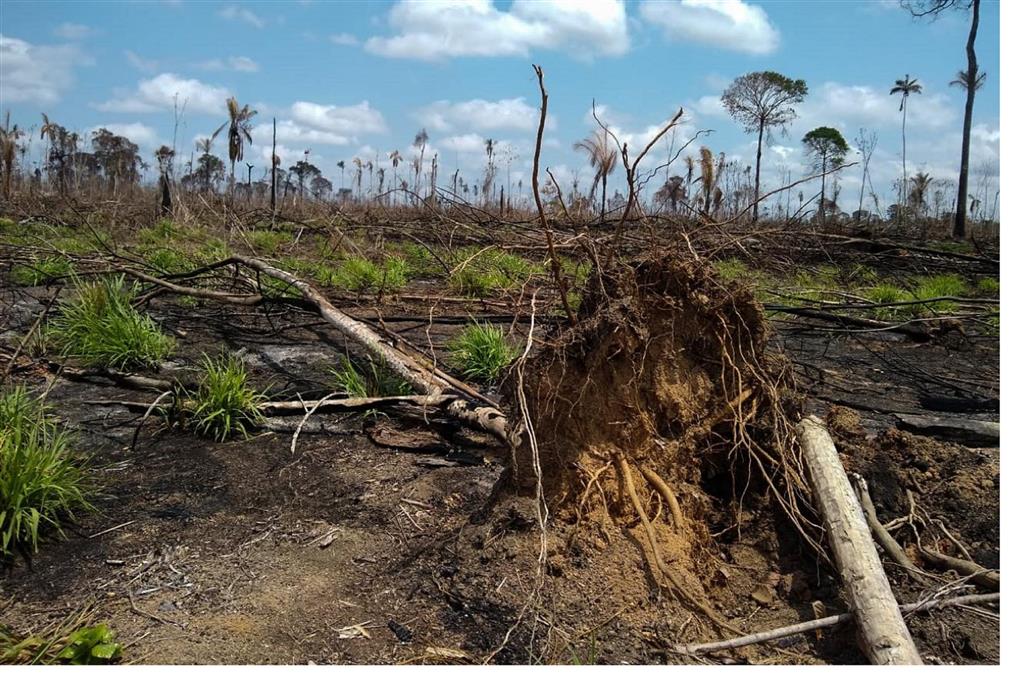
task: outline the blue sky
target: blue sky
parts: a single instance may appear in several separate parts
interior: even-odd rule
[[[958,166],[964,92],[946,85],[964,65],[969,15],[955,11],[934,22],[914,20],[894,2],[759,2],[695,0],[620,3],[610,0],[423,2],[28,2],[6,0],[0,6],[0,104],[22,128],[38,127],[41,113],[83,134],[101,125],[131,137],[147,156],[174,136],[173,98],[188,99],[177,139],[177,150],[187,157],[196,136],[208,136],[222,121],[223,100],[229,93],[257,108],[255,142],[247,156],[258,176],[266,167],[270,117],[278,117],[278,140],[286,166],[310,149],[310,158],[338,187],[342,182],[338,159],[386,160],[386,152],[398,147],[409,160],[414,133],[424,126],[430,137],[427,158],[437,151],[442,177],[458,166],[472,185],[484,162],[483,139],[498,139],[502,176],[527,177],[535,126],[537,94],[531,62],[543,65],[550,97],[550,118],[543,163],[553,169],[565,187],[576,173],[584,190],[590,185],[585,157],[571,147],[592,129],[591,104],[595,99],[607,123],[635,149],[681,105],[687,114],[679,139],[703,128],[715,131],[698,142],[746,162],[753,159],[754,139],[722,113],[717,99],[730,80],[745,72],[770,69],[807,81],[810,93],[789,136],[776,135],[763,165],[769,185],[788,167],[795,180],[807,171],[798,138],[820,124],[838,127],[851,143],[861,127],[878,132],[878,145],[871,166],[875,190],[884,201],[892,199],[891,181],[901,174],[899,98],[887,93],[894,80],[908,73],[922,82],[924,93],[912,97],[908,118],[908,168],[952,181]],[[976,98],[972,161],[978,183],[987,174],[993,190],[999,186],[999,5],[983,1],[977,55],[989,81]],[[855,210],[861,175],[853,169],[842,177],[841,207]],[[609,187],[623,187],[618,174]]]

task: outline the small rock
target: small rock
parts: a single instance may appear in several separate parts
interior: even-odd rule
[[[767,607],[774,601],[774,595],[768,587],[764,585],[759,585],[751,594],[751,598],[760,605]]]
[[[403,625],[393,620],[388,620],[387,626],[401,643],[408,643],[413,639],[413,635],[412,631]]]

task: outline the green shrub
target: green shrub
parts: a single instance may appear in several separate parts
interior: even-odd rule
[[[266,399],[265,394],[257,391],[248,384],[248,373],[243,363],[236,357],[223,355],[214,360],[204,354],[203,368],[204,374],[197,391],[189,404],[193,427],[198,434],[221,441],[237,433],[247,433],[248,429],[258,426],[264,420],[259,407]]]
[[[449,346],[454,364],[464,375],[470,379],[490,384],[496,381],[503,370],[509,366],[518,354],[518,349],[513,346],[500,328],[487,324],[473,324],[462,330],[453,340]]]
[[[100,665],[112,663],[121,658],[123,654],[123,648],[121,644],[115,641],[115,634],[106,624],[102,624],[81,628],[70,635],[67,645],[63,648],[57,656],[58,660],[74,665]]]
[[[72,453],[70,435],[53,420],[43,403],[31,397],[26,389],[19,387],[0,395],[0,558],[9,557],[14,549],[19,547],[35,552],[41,533],[48,528],[61,532],[61,520],[73,516],[75,511],[92,509],[87,498],[89,491],[85,474]]]
[[[72,274],[73,269],[69,260],[61,256],[40,258],[28,265],[16,266],[11,272],[12,281],[17,284],[25,286],[36,286],[44,284],[54,279],[68,276]]]
[[[414,393],[408,382],[393,374],[385,363],[372,359],[363,364],[357,364],[347,356],[343,356],[338,370],[332,370],[337,385],[347,396],[359,398],[406,395]]]
[[[79,359],[90,365],[117,368],[125,368],[137,366],[150,367],[158,364],[172,353],[175,347],[174,340],[162,332],[151,318],[138,312],[131,303],[137,292],[137,286],[125,287],[123,275],[96,283],[79,285],[77,295],[61,303],[59,313],[50,326],[49,333],[54,343],[65,355]]]

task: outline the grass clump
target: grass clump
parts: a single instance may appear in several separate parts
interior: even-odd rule
[[[359,398],[408,395],[414,393],[408,382],[393,374],[383,362],[371,359],[364,364],[358,364],[347,356],[343,356],[338,370],[332,370],[337,385],[347,396]]]
[[[869,301],[880,304],[904,302],[914,300],[914,296],[904,289],[893,284],[883,283],[867,288],[866,296]],[[875,316],[881,319],[891,318],[899,314],[907,312],[909,306],[884,306],[873,309]]]
[[[325,267],[325,272],[330,272],[328,276],[339,283],[343,288],[356,293],[364,293],[370,291],[375,291],[381,293],[395,293],[408,283],[408,266],[403,258],[387,258],[381,265],[367,259],[356,257],[350,257],[343,261],[335,274],[329,267]]]
[[[716,270],[720,278],[726,281],[730,281],[749,278],[751,274],[750,268],[741,260],[737,258],[729,258],[731,259],[718,260],[713,263]]]
[[[11,278],[14,283],[24,286],[37,286],[47,283],[52,280],[72,274],[72,265],[67,258],[59,256],[41,258],[29,264],[15,267],[11,272]]]
[[[258,426],[263,420],[259,405],[267,400],[265,394],[254,389],[248,382],[248,372],[239,358],[225,355],[212,359],[204,354],[203,369],[204,373],[198,389],[190,404],[194,430],[200,435],[223,441],[237,433],[247,434],[248,429]]]
[[[75,511],[93,509],[88,501],[88,482],[71,449],[71,437],[67,431],[59,427],[42,402],[30,396],[26,388],[18,387],[0,395],[0,559],[9,557],[15,549],[36,551],[41,534],[48,528],[61,532],[61,523],[64,518],[73,516]]]
[[[518,354],[518,350],[509,340],[500,328],[485,323],[471,325],[462,330],[453,340],[449,346],[454,364],[469,379],[489,384],[494,383],[500,375],[512,362]]]
[[[998,279],[993,277],[982,277],[977,283],[976,290],[979,295],[987,297],[998,297],[1000,292],[1000,283]]]
[[[912,291],[915,298],[919,300],[928,300],[948,296],[965,296],[968,291],[966,282],[961,276],[954,274],[942,274],[937,275],[918,277],[915,281],[915,287]],[[949,312],[955,310],[957,304],[953,301],[939,301],[919,306],[919,312]]]
[[[287,233],[273,231],[261,230],[249,233],[248,238],[254,249],[262,254],[271,255],[275,254],[283,245],[292,240],[292,236]]]
[[[178,250],[170,247],[163,247],[154,250],[146,255],[146,261],[161,274],[174,274],[187,272],[194,268],[194,264],[185,254]]]
[[[172,353],[175,347],[174,340],[162,332],[153,320],[134,308],[132,301],[137,294],[136,285],[126,286],[122,275],[95,283],[80,285],[76,296],[62,303],[59,314],[51,324],[48,333],[54,343],[65,355],[79,359],[90,365],[115,368],[150,367],[157,365]]]

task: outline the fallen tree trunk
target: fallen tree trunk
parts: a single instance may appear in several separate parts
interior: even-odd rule
[[[984,447],[999,446],[1000,426],[998,422],[971,419],[949,418],[908,414],[896,414],[897,425],[900,429],[920,435],[953,441],[963,444]]]
[[[999,571],[986,568],[972,561],[952,557],[921,546],[921,553],[926,561],[941,568],[954,571],[964,577],[968,577],[971,582],[990,591],[999,591],[1000,585],[1000,575]]]
[[[857,626],[859,645],[871,664],[918,665],[922,663],[887,580],[866,521],[831,438],[819,419],[811,416],[801,421],[797,427],[799,441],[808,470],[814,495],[826,529],[834,561],[839,573],[844,594]]]

